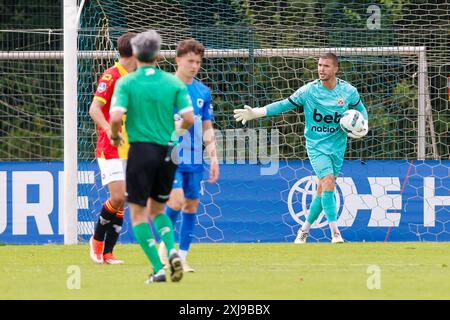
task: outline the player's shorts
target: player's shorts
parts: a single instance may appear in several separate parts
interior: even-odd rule
[[[344,158],[344,154],[341,155],[333,154],[328,155],[314,150],[307,150],[309,159],[314,171],[317,176],[321,179],[328,175],[333,175],[334,177],[338,177],[340,173],[343,164]]]
[[[182,172],[177,169],[175,176],[172,189],[182,188],[184,193],[184,197],[188,199],[197,199],[200,197],[201,183],[203,176],[203,172]]]
[[[125,175],[127,163],[127,160],[121,159],[105,159],[99,158],[97,159],[101,175],[102,184],[103,186],[107,185],[112,182],[117,181],[125,181]]]
[[[147,142],[135,142],[130,145],[126,173],[126,187],[128,195],[127,198],[128,202],[142,206],[146,206],[149,197],[156,201],[164,204],[169,198],[175,173],[177,167],[170,157],[171,153],[171,148],[169,147]]]

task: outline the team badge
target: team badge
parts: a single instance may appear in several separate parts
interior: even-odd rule
[[[344,104],[344,99],[343,98],[339,98],[337,99],[337,103],[339,106],[343,106]]]
[[[97,92],[98,91],[100,93],[104,92],[107,88],[107,87],[106,83],[103,83],[103,82],[99,84]]]
[[[108,81],[112,79],[112,75],[110,74],[105,74],[104,76],[103,74],[102,80],[104,80]]]
[[[202,108],[204,104],[204,100],[200,98],[197,99],[197,104],[198,108]]]

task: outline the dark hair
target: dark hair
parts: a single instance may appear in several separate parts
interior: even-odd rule
[[[332,60],[335,65],[338,66],[339,66],[339,62],[338,57],[334,54],[330,52],[328,52],[323,54],[318,58],[324,59],[328,59]]]
[[[128,32],[119,37],[117,41],[118,50],[120,55],[120,57],[130,57],[133,55],[131,43],[131,39],[135,37],[137,34],[133,32]]]
[[[180,41],[177,47],[176,52],[176,56],[179,57],[183,56],[191,52],[197,55],[200,55],[203,59],[205,49],[203,45],[198,41],[192,38],[186,40]]]

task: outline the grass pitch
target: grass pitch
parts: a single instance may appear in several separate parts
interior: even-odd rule
[[[289,243],[277,244],[193,244],[188,261],[197,272],[186,274],[180,283],[159,283],[148,285],[143,284],[151,269],[138,245],[118,245],[115,252],[118,257],[125,260],[125,265],[114,266],[93,264],[90,259],[88,245],[67,246],[59,245],[27,246],[0,246],[0,299],[193,299],[274,299],[450,299],[450,243],[346,243],[341,245],[317,244],[296,245]],[[67,282],[72,283],[74,273],[70,266],[76,266],[80,272],[80,289],[68,289]],[[367,283],[375,285],[374,274],[367,272],[378,267],[380,272],[380,289],[369,289]]]

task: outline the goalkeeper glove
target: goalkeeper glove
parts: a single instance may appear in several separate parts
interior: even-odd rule
[[[244,109],[235,109],[234,112],[234,118],[235,118],[237,122],[242,122],[244,125],[247,121],[266,116],[266,112],[265,108],[251,108],[250,106],[246,105],[245,104]]]
[[[347,135],[352,138],[357,139],[359,139],[367,135],[368,131],[368,121],[364,121],[364,124],[362,128],[358,131],[349,131]]]

